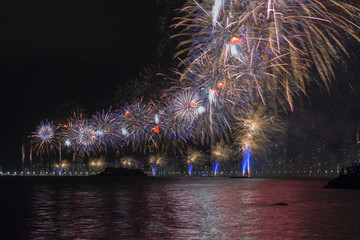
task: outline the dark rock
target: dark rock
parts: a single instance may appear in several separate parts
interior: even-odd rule
[[[269,206],[288,206],[288,204],[283,202],[279,202],[281,203],[277,203],[266,205]]]
[[[328,184],[323,188],[343,188],[356,189],[360,189],[360,177],[359,175],[347,174],[341,174],[341,175],[334,179],[328,182]]]

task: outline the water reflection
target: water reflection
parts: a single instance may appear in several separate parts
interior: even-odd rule
[[[23,221],[12,225],[14,231],[8,230],[7,235],[33,239],[340,239],[355,239],[360,233],[358,225],[360,211],[357,205],[360,199],[360,192],[352,190],[330,190],[321,188],[327,181],[308,180],[231,179],[224,178],[153,178],[149,179],[111,179],[93,182],[76,181],[69,183],[58,182],[46,183],[27,183],[22,185],[21,190],[23,194],[0,197],[0,203],[5,207],[21,209],[22,213],[18,213]],[[287,202],[288,206],[271,205],[280,202]],[[5,223],[7,216],[1,215],[0,220]],[[26,227],[19,226],[25,222]]]

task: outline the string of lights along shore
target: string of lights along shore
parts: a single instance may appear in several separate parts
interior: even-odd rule
[[[299,95],[306,95],[308,89],[313,84],[320,84],[325,89],[329,89],[330,83],[335,80],[334,67],[341,59],[349,56],[347,44],[360,41],[359,34],[359,11],[354,2],[333,0],[190,0],[179,10],[172,26],[176,33],[170,38],[179,43],[173,59],[179,63],[173,75],[176,80],[161,98],[148,102],[140,101],[127,103],[122,108],[98,112],[86,119],[79,111],[63,119],[43,120],[29,137],[23,148],[23,154],[30,152],[30,162],[36,157],[44,159],[48,156],[56,156],[57,162],[52,166],[61,175],[68,165],[76,164],[76,160],[66,160],[62,157],[69,153],[95,157],[114,149],[131,149],[132,153],[141,152],[148,156],[148,165],[154,176],[158,168],[165,164],[166,154],[174,152],[182,156],[190,177],[195,167],[204,164],[204,155],[209,154],[213,166],[212,173],[216,176],[222,164],[226,162],[230,154],[236,154],[240,160],[238,165],[240,174],[251,177],[252,159],[258,159],[267,152],[275,138],[286,131],[280,115],[294,110],[294,103]],[[135,167],[135,157],[129,154],[120,161],[124,167]],[[103,167],[103,161],[100,156],[97,161],[88,161],[89,168]]]

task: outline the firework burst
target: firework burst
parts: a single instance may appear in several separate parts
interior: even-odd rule
[[[176,94],[173,101],[173,106],[175,117],[176,118],[180,121],[186,122],[187,124],[192,125],[194,121],[198,118],[199,112],[198,108],[202,106],[203,106],[203,102],[199,94],[190,89],[188,89]]]
[[[96,113],[89,122],[95,127],[96,131],[96,135],[98,140],[101,147],[106,147],[108,146],[113,148],[116,147],[120,139],[120,124],[117,117],[115,113],[107,112],[103,111],[100,113]]]
[[[120,132],[127,144],[132,146],[133,149],[140,149],[144,150],[147,146],[148,134],[152,129],[154,125],[153,123],[153,119],[151,115],[151,110],[149,105],[141,103],[142,102],[138,102],[127,106],[122,110],[118,112],[118,116],[121,127]]]
[[[229,141],[229,134],[233,124],[232,112],[235,107],[231,104],[226,104],[222,96],[216,95],[216,104],[211,103],[208,99],[205,103],[206,109],[200,116],[194,128],[194,135],[199,143],[203,145],[209,144],[213,144],[218,141]],[[210,92],[204,92],[207,96]]]
[[[213,85],[221,81],[239,82],[243,90],[245,90],[255,98],[261,98],[264,104],[268,101],[267,96],[272,95],[271,99],[282,105],[286,102],[293,111],[293,97],[300,93],[305,93],[307,84],[317,78],[309,75],[309,70],[315,67],[323,84],[328,87],[329,81],[334,75],[333,67],[338,60],[340,52],[347,54],[344,44],[344,36],[351,37],[359,41],[357,31],[359,27],[355,22],[358,17],[359,9],[344,2],[333,0],[326,1],[270,0],[238,1],[206,0],[201,2],[190,0],[182,10],[182,15],[174,27],[183,29],[177,36],[188,38],[179,44],[180,49],[175,57],[181,56],[185,58],[179,62],[184,68],[182,79],[190,78],[199,67],[207,69],[213,76],[204,78],[207,85]],[[218,78],[223,75],[228,78]]]
[[[250,178],[250,161],[253,155],[259,159],[260,159],[267,155],[268,155],[268,150],[272,147],[273,141],[279,138],[283,135],[285,131],[285,127],[279,120],[276,116],[271,116],[267,114],[264,107],[259,107],[255,109],[249,109],[247,113],[237,118],[238,122],[235,132],[235,141],[241,148],[243,157],[242,168],[242,175],[244,176],[246,171]]]
[[[68,130],[66,131],[65,138],[67,142],[69,145],[70,142],[73,147],[74,147],[76,151],[83,152],[87,154],[89,154],[94,151],[98,150],[99,143],[97,135],[97,130],[94,126],[90,124],[88,120],[83,119],[79,119],[72,122],[69,122],[67,126],[68,126]]]
[[[193,140],[192,132],[194,127],[194,122],[192,124],[177,117],[176,113],[174,109],[174,102],[170,101],[165,106],[161,114],[162,121],[161,128],[162,129],[160,137],[161,137],[160,144],[161,142],[161,147],[158,143],[159,149],[160,150],[166,151],[171,148],[174,152],[178,151],[181,153],[186,147],[189,142]]]
[[[213,158],[219,160],[217,161],[223,162],[227,161],[229,157],[230,150],[223,142],[219,142],[211,146],[211,154]]]
[[[286,129],[283,123],[279,119],[276,115],[272,116],[266,113],[266,109],[263,107],[259,107],[257,108],[249,109],[247,113],[237,118],[237,125],[235,129],[235,142],[242,147],[243,152],[244,151],[249,148],[251,148],[253,154],[260,156],[267,154],[267,151],[270,147],[273,141],[283,135]]]
[[[58,133],[58,127],[51,122],[45,121],[46,122],[41,122],[37,127],[35,132],[31,135],[29,136],[34,143],[35,145],[33,149],[39,153],[47,153],[53,151],[55,148],[55,146],[59,139]]]

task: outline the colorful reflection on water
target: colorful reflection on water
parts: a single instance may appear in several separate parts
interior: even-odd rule
[[[1,209],[0,221],[2,228],[0,238],[29,239],[200,239],[355,239],[360,235],[359,218],[360,190],[344,190],[322,189],[327,180],[288,180],[212,178],[155,178],[91,179],[54,178],[47,181],[15,180],[0,181],[1,189],[9,190],[7,194],[2,193],[0,197]],[[273,205],[282,201],[289,205]]]

